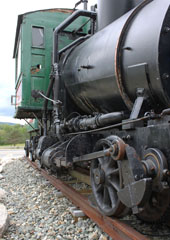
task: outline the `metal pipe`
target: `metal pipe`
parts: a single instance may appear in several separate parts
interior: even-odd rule
[[[85,35],[87,36],[81,37],[77,39],[73,42],[68,45],[59,51],[59,55],[60,55],[64,52],[71,48],[72,47],[73,47],[78,44],[82,42],[90,37],[90,35]]]
[[[98,117],[96,120],[97,125],[100,127],[106,126],[113,123],[119,122],[126,118],[125,114],[123,113],[125,112],[114,112],[112,113],[104,114]]]
[[[46,99],[44,100],[43,111],[43,135],[46,136],[47,134],[47,111],[48,103],[48,99]],[[46,97],[49,98],[53,87],[54,81],[55,80],[54,77],[52,77],[46,93]]]
[[[142,2],[144,0],[105,0],[107,1],[102,0],[98,0],[98,30],[100,30],[102,29],[120,17],[130,10],[132,9]]]
[[[63,128],[65,127],[72,131],[77,131],[91,129],[95,129],[99,127],[107,126],[114,123],[120,122],[124,119],[127,118],[124,112],[113,112],[111,113],[99,115],[92,117],[83,117],[85,118],[77,117],[72,119],[67,122],[65,126],[63,126]]]
[[[84,5],[84,10],[87,10],[88,8],[88,0],[85,0],[83,1]]]

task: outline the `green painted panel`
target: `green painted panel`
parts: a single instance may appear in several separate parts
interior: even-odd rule
[[[46,87],[45,81],[44,77],[40,77],[36,76],[38,77],[31,77],[31,91],[34,90],[38,90],[44,93],[45,93]],[[30,102],[31,104],[29,105],[34,104],[41,106],[43,102],[43,99],[41,98],[39,98],[35,100],[34,98],[30,97]]]
[[[44,92],[45,90],[45,85],[44,82],[45,84],[44,77],[31,77],[31,90],[39,90]]]
[[[32,110],[37,112],[35,113],[40,115],[43,105],[43,99],[35,100],[31,95],[31,90],[41,90],[46,93],[49,83],[49,77],[51,70],[52,49],[53,43],[53,30],[71,14],[66,11],[59,12],[57,11],[40,11],[29,13],[23,15],[23,20],[20,26],[20,34],[21,44],[17,44],[21,46],[21,58],[17,60],[21,62],[20,66],[21,66],[20,70],[16,74],[16,92],[18,91],[18,87],[21,86],[19,83],[19,76],[22,75],[22,90],[20,106],[16,106],[16,117],[23,118],[30,118]],[[73,41],[75,39],[70,35],[62,34],[59,38],[59,49],[61,49]],[[89,19],[84,17],[79,17],[74,23],[69,26],[66,30],[71,32],[79,28]],[[35,33],[35,28],[42,30],[36,34],[43,35],[43,40],[39,41],[37,42],[36,36],[33,40],[32,33],[32,28]],[[87,34],[89,29],[90,23],[83,27],[83,32]],[[40,46],[36,46],[32,46],[32,40],[37,45],[40,41]],[[52,105],[50,102],[48,106],[52,110]]]
[[[30,71],[32,76],[43,76],[44,78],[45,72],[45,55],[32,54],[31,61],[32,64],[31,65]]]

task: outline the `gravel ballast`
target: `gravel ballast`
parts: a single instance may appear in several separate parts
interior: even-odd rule
[[[10,220],[10,225],[7,231],[1,240],[34,240],[38,239],[43,240],[65,240],[69,239],[78,240],[82,239],[97,240],[111,240],[111,238],[106,234],[93,222],[89,219],[84,219],[80,218],[76,221],[70,213],[70,207],[74,207],[71,202],[64,197],[61,198],[57,197],[57,190],[26,162],[24,158],[22,159],[16,159],[3,166],[3,177],[0,181],[0,188],[4,189],[7,195],[5,203],[7,208]],[[158,240],[162,240],[169,239],[170,229],[160,225],[161,224],[151,225],[145,224],[138,220],[137,220],[135,216],[128,216],[124,218],[124,222],[131,222],[132,226],[142,233],[147,232],[155,235],[158,237],[153,237],[149,236],[149,239]],[[73,187],[80,189],[85,187],[85,183],[72,184]]]
[[[14,239],[18,240],[25,239],[31,240],[39,239],[44,240],[75,239],[97,239],[104,240],[111,239],[89,219],[83,219],[79,218],[77,223],[73,218],[69,210],[73,206],[70,201],[65,198],[57,198],[56,196],[57,190],[47,181],[23,159],[19,159],[11,162],[3,167],[3,174],[4,178],[0,180],[0,185],[7,193],[7,200],[6,204],[10,218],[10,225],[8,231],[2,238],[8,240]]]

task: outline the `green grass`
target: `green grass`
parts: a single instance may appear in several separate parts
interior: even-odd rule
[[[16,144],[15,146],[13,145],[0,145],[0,149],[10,149],[8,148],[13,149],[23,149],[25,144],[23,143],[21,144]]]

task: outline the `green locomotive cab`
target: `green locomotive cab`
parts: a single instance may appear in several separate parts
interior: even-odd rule
[[[53,33],[54,29],[66,19],[74,11],[67,9],[51,9],[49,10],[41,10],[33,12],[29,12],[18,16],[18,21],[17,25],[16,34],[13,57],[15,60],[15,102],[14,104],[16,109],[15,116],[17,118],[36,118],[34,117],[42,118],[42,113],[44,98],[36,98],[32,97],[32,91],[41,91],[45,96],[49,84],[52,60],[53,37]],[[89,23],[84,24],[87,21],[85,17],[81,17],[78,19],[66,29],[59,38],[59,50],[63,48],[81,36],[86,35],[89,27]],[[52,104],[48,104],[48,111],[52,110]],[[80,31],[79,28],[83,25],[84,25]]]

